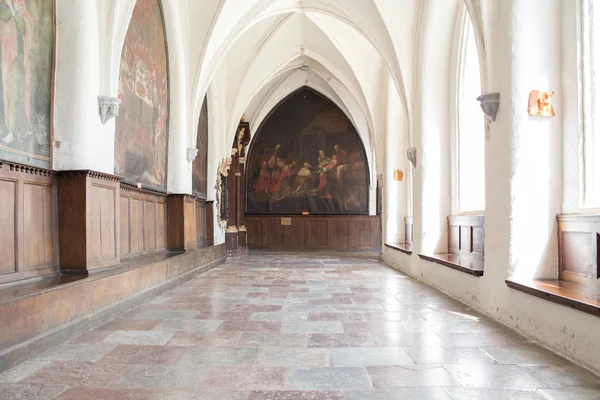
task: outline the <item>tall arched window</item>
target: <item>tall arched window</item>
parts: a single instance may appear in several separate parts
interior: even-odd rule
[[[584,207],[600,208],[600,98],[600,70],[600,2],[593,0],[581,0],[581,59],[582,63],[581,84],[582,91],[581,95],[583,135],[583,174],[584,180],[583,185]]]
[[[458,106],[456,144],[456,158],[455,169],[457,186],[456,195],[457,204],[456,208],[459,213],[465,213],[482,212],[485,208],[485,166],[484,162],[485,150],[484,116],[476,99],[481,94],[479,61],[473,29],[468,13],[465,12],[459,56],[458,96],[457,101]]]

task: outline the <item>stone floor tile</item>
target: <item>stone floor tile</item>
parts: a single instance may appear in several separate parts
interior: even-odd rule
[[[232,307],[232,312],[249,312],[253,313],[260,312],[277,312],[282,311],[283,306],[279,305],[259,305],[261,304],[253,305],[249,305],[239,304]]]
[[[207,347],[201,347],[194,349],[188,349],[181,359],[179,360],[179,364],[217,365],[224,366],[254,365],[258,355],[259,351],[257,348],[249,348]]]
[[[28,361],[17,366],[0,374],[0,384],[9,383],[16,383],[28,377],[39,370],[45,367],[51,363],[50,361]]]
[[[218,388],[222,389],[251,391],[254,390],[279,390],[284,389],[285,380],[288,372],[287,368],[274,367],[212,367],[209,371],[202,383],[202,388]]]
[[[442,347],[447,345],[436,333],[418,333],[406,332],[401,330],[396,332],[378,332],[372,331],[370,334],[373,339],[378,346],[387,347]]]
[[[447,347],[431,346],[429,347],[405,347],[404,349],[416,364],[468,364],[472,365],[477,364],[491,364],[497,362],[484,352],[477,348],[465,348]]]
[[[600,399],[600,389],[593,389],[577,388],[569,387],[571,388],[555,389],[540,389],[538,392],[542,395],[545,400],[596,400]]]
[[[312,349],[294,348],[272,347],[263,347],[261,350],[257,360],[257,365],[273,367],[331,367],[331,355],[329,350],[325,349]]]
[[[434,387],[457,386],[459,385],[446,370],[442,366],[432,365],[427,366],[419,365],[413,366],[382,366],[366,367],[375,387],[382,389],[388,389],[396,387]]]
[[[463,347],[480,347],[484,346],[489,347],[508,347],[516,344],[509,341],[507,337],[495,334],[475,333],[443,333],[437,333],[448,346]]]
[[[35,358],[35,361],[85,361],[94,362],[117,347],[117,343],[102,343],[98,344],[66,344],[60,345],[46,352]]]
[[[216,312],[204,311],[196,315],[195,319],[204,320],[245,320],[245,321],[249,320],[253,313],[249,312]]]
[[[302,333],[285,334],[281,333],[242,333],[237,343],[238,346],[243,347],[262,347],[266,346],[271,347],[300,348],[307,348],[307,335]]]
[[[154,400],[156,394],[154,391],[145,389],[125,389],[103,388],[76,387],[68,390],[63,393],[54,400],[82,400],[86,399],[119,400],[127,399],[128,400]]]
[[[224,321],[219,330],[225,332],[266,332],[277,333],[281,331],[281,322],[250,321],[241,321],[232,320],[228,321]]]
[[[573,365],[568,366],[544,366],[526,367],[524,368],[552,388],[574,387],[594,389],[600,389],[600,377],[599,377],[584,369]]]
[[[440,388],[396,388],[386,391],[376,390],[378,391],[345,391],[346,400],[454,400]]]
[[[372,389],[373,385],[366,369],[362,368],[351,367],[349,368],[295,368],[290,370],[286,383],[286,388],[297,390],[336,390],[340,389],[347,390],[361,390]]]
[[[213,332],[217,331],[224,321],[220,320],[212,320],[194,319],[192,320],[165,320],[156,326],[152,331],[170,331],[174,330],[179,331],[190,331]]]
[[[450,394],[453,400],[546,400],[537,391],[533,390],[496,389],[485,389],[463,388],[445,388],[444,390],[449,394]],[[572,397],[569,399],[577,400],[581,400],[577,397]]]
[[[137,310],[139,311],[134,311],[131,315],[132,318],[139,319],[151,319],[168,320],[193,319],[198,313],[197,311],[187,310],[165,310],[143,309]]]
[[[344,329],[342,325],[339,321],[306,321],[286,320],[282,322],[281,331],[283,333],[327,333],[331,334],[340,333],[344,333]]]
[[[253,321],[273,321],[296,320],[308,320],[308,313],[296,312],[287,313],[285,312],[257,312],[253,313],[249,319]]]
[[[375,347],[377,346],[370,333],[366,332],[357,332],[359,333],[336,334],[308,334],[308,348],[336,348],[343,347],[347,348],[352,347]]]
[[[44,400],[53,399],[58,395],[68,389],[68,386],[40,384],[10,384],[0,387],[0,400]]]
[[[178,331],[173,336],[171,340],[166,344],[169,346],[196,347],[200,346],[213,347],[233,347],[237,344],[242,333],[238,332],[206,332],[184,331]]]
[[[515,365],[493,365],[481,364],[477,365],[457,364],[449,364],[444,366],[455,380],[465,387],[480,388],[502,388],[525,389],[547,388],[548,386],[542,380],[537,378],[526,369]]]
[[[162,346],[125,345],[119,345],[115,349],[98,360],[98,362],[121,364],[172,364],[178,361],[187,349],[182,347]]]
[[[328,313],[312,313],[308,314],[308,320],[311,321],[366,321],[365,316],[361,313],[355,313],[333,312]]]
[[[567,360],[544,349],[535,345],[532,344],[528,345],[516,345],[508,347],[481,347],[482,352],[483,351],[496,361],[501,364],[538,365],[557,366],[570,364]]]
[[[385,347],[364,347],[362,348],[335,348],[331,350],[332,361],[333,367],[357,367],[395,365],[415,365],[410,356],[401,348]]]
[[[248,400],[347,400],[342,390],[338,391],[252,391],[248,397]]]
[[[104,386],[114,378],[120,375],[127,370],[128,366],[126,365],[102,363],[98,364],[86,362],[66,361],[68,362],[54,362],[39,370],[22,381],[20,383],[32,383],[49,384],[73,386],[80,386],[84,385],[91,386]]]
[[[136,330],[134,331],[150,330],[160,323],[163,319],[126,319],[122,318],[120,319],[114,320],[106,324],[98,329],[105,330]]]
[[[96,344],[104,342],[107,336],[114,332],[111,330],[94,330],[85,333],[68,342],[72,344]]]
[[[206,375],[208,367],[204,366],[184,365],[133,365],[125,372],[120,374],[118,378],[109,383],[111,387],[129,388],[152,389],[187,388],[199,389],[202,379]]]
[[[108,335],[104,342],[107,343],[127,344],[144,345],[164,345],[170,341],[175,332],[173,331],[115,331],[109,335]]]

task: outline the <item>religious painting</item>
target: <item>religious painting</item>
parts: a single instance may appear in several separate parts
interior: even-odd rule
[[[287,98],[274,109],[255,135],[247,161],[246,182],[247,199],[246,212],[250,214],[301,214],[305,212],[324,215],[345,214],[368,214],[368,167],[364,148],[356,130],[343,112],[327,98],[308,88],[302,88]]]
[[[50,167],[51,117],[51,105],[53,70],[54,34],[54,1],[44,0],[1,0],[0,5],[0,158],[42,167]]]
[[[151,188],[165,189],[167,172],[168,118],[168,83],[167,52],[161,6],[159,0],[137,0],[124,42],[121,58],[118,96],[121,101],[119,114],[116,119],[115,150],[115,173],[124,177],[125,181],[136,184],[140,183]]]
[[[205,95],[199,118],[196,147],[198,149],[198,153],[193,162],[192,175],[193,193],[202,199],[206,199],[207,193],[207,165],[208,143],[208,115],[207,98]]]

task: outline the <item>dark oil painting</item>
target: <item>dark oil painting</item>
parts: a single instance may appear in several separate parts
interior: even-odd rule
[[[197,141],[196,148],[198,149],[198,153],[193,162],[192,175],[193,193],[200,198],[205,200],[207,195],[207,165],[208,143],[208,113],[207,98],[206,95],[200,113],[197,134]]]
[[[0,158],[42,167],[50,167],[51,115],[51,105],[54,35],[54,1],[44,0],[1,0],[0,5]]]
[[[327,98],[308,88],[302,88],[280,103],[261,126],[254,137],[247,163],[247,214],[300,214],[305,211],[314,214],[368,214],[368,167],[363,145],[354,127],[341,110]]]
[[[167,52],[160,0],[137,0],[125,39],[120,63],[119,96],[121,102],[119,114],[116,120],[115,149],[115,173],[124,177],[128,181],[162,189],[166,188],[167,159],[168,85]]]

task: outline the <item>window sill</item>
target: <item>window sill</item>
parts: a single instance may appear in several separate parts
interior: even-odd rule
[[[454,254],[445,253],[441,254],[419,254],[419,258],[442,265],[473,276],[479,277],[483,276],[484,270],[484,261],[461,256]]]
[[[564,305],[589,314],[600,316],[600,288],[593,287],[578,283],[561,280],[545,280],[517,281],[509,279],[505,281],[508,287],[559,304]]]
[[[402,243],[398,244],[385,244],[386,247],[399,251],[405,254],[412,255],[412,244],[405,243]]]

